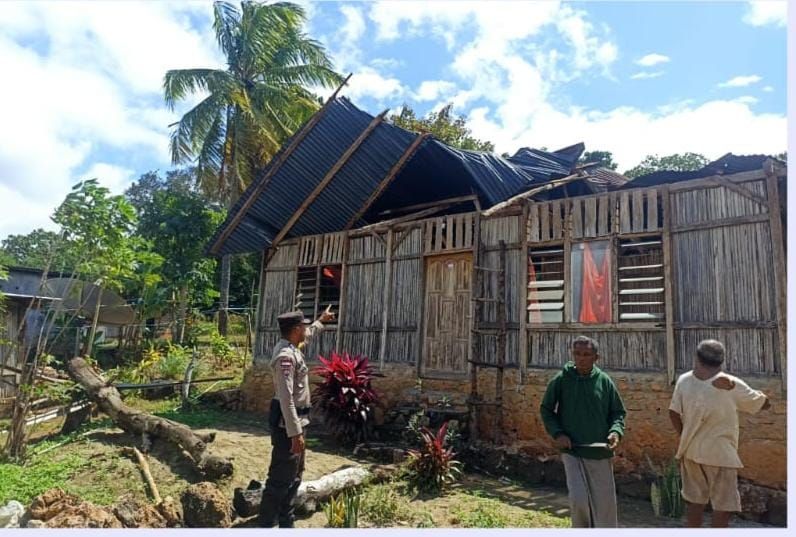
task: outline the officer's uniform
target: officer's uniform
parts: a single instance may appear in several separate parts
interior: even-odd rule
[[[309,414],[311,405],[308,369],[301,351],[288,341],[281,339],[274,347],[270,364],[272,369],[275,388],[275,395],[270,407],[269,422],[273,447],[271,461],[260,507],[259,522],[262,527],[272,527],[278,523],[280,527],[293,527],[294,500],[300,484],[304,466],[304,453],[298,455],[291,453],[291,438],[304,432],[305,427],[309,424]],[[311,324],[300,311],[286,313],[277,317],[281,330],[301,324],[307,325],[305,343],[323,329],[323,325],[319,320]]]

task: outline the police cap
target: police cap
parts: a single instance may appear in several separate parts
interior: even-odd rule
[[[301,311],[292,311],[281,314],[277,318],[280,330],[286,330],[301,324],[311,324],[310,320],[306,319]]]

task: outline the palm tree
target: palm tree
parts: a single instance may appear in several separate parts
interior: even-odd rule
[[[307,87],[332,87],[342,83],[342,77],[332,70],[332,64],[320,43],[307,37],[301,30],[307,15],[301,7],[290,3],[263,4],[247,1],[241,3],[240,9],[228,2],[214,2],[214,28],[218,43],[227,60],[227,69],[184,69],[167,71],[164,80],[165,103],[173,110],[176,103],[195,93],[207,96],[174,124],[170,143],[173,164],[195,164],[200,187],[208,196],[230,208],[251,182],[257,170],[262,168],[291,134],[319,108],[318,100]],[[222,262],[219,332],[226,334],[230,273],[230,257],[224,255]]]

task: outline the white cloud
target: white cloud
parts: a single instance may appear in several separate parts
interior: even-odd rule
[[[759,99],[753,96],[745,95],[747,96],[742,96],[735,99],[733,100],[735,101],[744,104],[750,105],[750,106],[758,103]]]
[[[394,77],[384,76],[375,70],[367,67],[362,67],[355,71],[345,91],[345,95],[356,102],[364,97],[368,97],[376,100],[381,105],[385,103],[390,104],[394,101],[401,98],[407,91],[399,79]]]
[[[110,189],[112,194],[122,194],[127,187],[136,179],[138,175],[134,170],[127,168],[103,162],[98,162],[91,166],[86,172],[82,174],[83,178],[88,179],[97,178],[100,184]]]
[[[365,18],[360,8],[349,5],[344,5],[339,8],[345,19],[345,23],[341,29],[342,35],[347,42],[356,42],[364,35],[366,28]]]
[[[748,102],[734,101],[712,101],[696,106],[682,105],[664,113],[643,111],[630,107],[621,107],[605,112],[576,109],[558,110],[548,104],[541,106],[526,124],[514,130],[506,129],[504,125],[486,118],[482,110],[473,110],[469,117],[469,125],[480,138],[494,141],[497,152],[513,152],[519,147],[563,147],[582,140],[590,150],[601,149],[612,151],[621,171],[634,166],[650,153],[669,154],[688,151],[702,153],[713,160],[728,152],[739,154],[770,154],[786,150],[787,117],[776,114],[755,114],[750,108]]]
[[[444,99],[449,97],[456,91],[456,84],[450,81],[438,80],[434,80],[432,81],[425,81],[421,83],[414,95],[415,100],[423,102],[424,101],[433,101],[439,99]]]
[[[765,86],[762,90],[762,91],[767,92],[773,92],[774,90],[774,88],[773,87],[769,85],[770,86]]]
[[[0,86],[0,116],[7,128],[0,129],[0,213],[0,238],[13,229],[20,233],[48,223],[47,217],[75,183],[93,172],[106,184],[118,192],[132,176],[133,172],[107,160],[107,151],[123,155],[126,161],[168,168],[168,125],[192,104],[188,102],[175,113],[166,110],[162,100],[162,80],[167,68],[214,67],[223,65],[209,23],[212,12],[210,4],[184,3],[16,3],[0,3],[0,56],[9,79]],[[200,33],[192,24],[200,20],[207,33]],[[91,162],[102,157],[106,162]]]
[[[648,79],[657,78],[663,75],[665,73],[662,71],[658,71],[652,72],[642,71],[633,74],[629,77],[634,80],[639,79]]]
[[[670,57],[656,53],[652,53],[644,56],[636,61],[635,63],[643,67],[651,67],[662,63],[666,63],[670,62]]]
[[[747,76],[737,76],[725,82],[718,84],[718,87],[746,87],[753,84],[760,82],[762,79],[762,77],[755,75],[749,75]]]
[[[787,2],[784,0],[769,0],[765,1],[752,1],[748,2],[747,10],[743,18],[744,22],[753,26],[759,26],[774,25],[784,27],[786,26],[787,12]]]

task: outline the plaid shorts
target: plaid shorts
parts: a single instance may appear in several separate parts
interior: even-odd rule
[[[705,505],[710,503],[714,511],[741,512],[741,505],[736,468],[721,467],[705,465],[683,458],[681,462],[682,490],[682,496],[684,500],[690,503]]]

